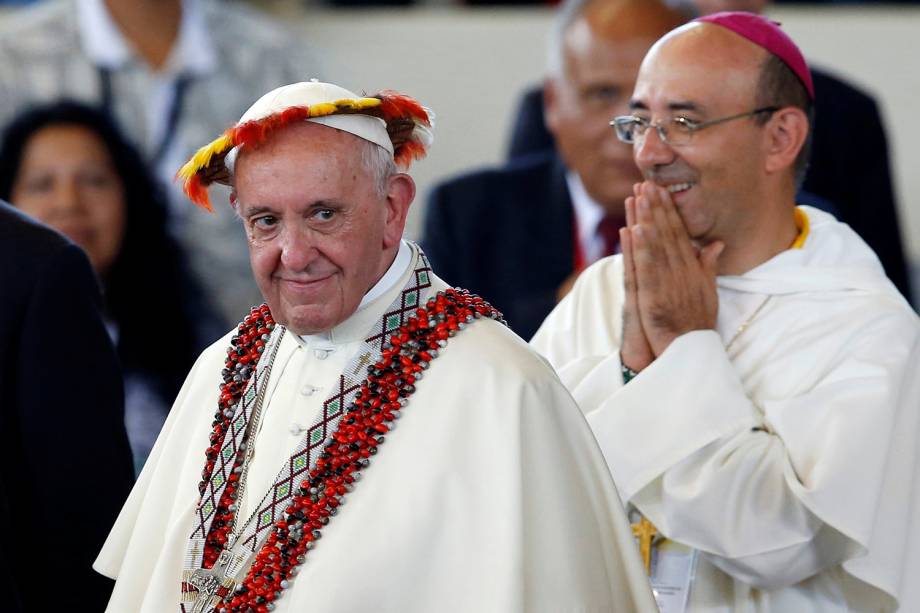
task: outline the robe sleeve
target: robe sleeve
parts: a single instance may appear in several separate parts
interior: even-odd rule
[[[701,550],[720,569],[743,582],[764,590],[795,584],[831,566],[866,553],[875,522],[876,498],[882,488],[892,431],[909,404],[901,393],[911,367],[916,368],[916,342],[885,343],[907,329],[916,333],[916,323],[906,326],[903,317],[878,318],[870,325],[846,332],[849,338],[831,355],[804,351],[781,362],[792,379],[813,379],[793,394],[752,402],[716,331],[695,331],[681,336],[654,362],[624,387],[619,374],[618,350],[621,303],[617,296],[593,297],[589,279],[547,319],[533,343],[550,360],[586,415],[624,501],[634,504],[668,537]],[[610,313],[611,333],[588,331],[603,313]],[[601,352],[592,336],[607,337],[606,352]]]
[[[592,610],[606,600],[609,611],[657,611],[620,500],[590,431],[567,392],[549,372],[523,386],[519,394],[521,487],[519,522],[524,544],[523,568],[525,595],[521,611],[560,611],[577,605],[580,610]],[[607,545],[598,549],[597,541]]]
[[[819,501],[836,476],[822,473],[832,468],[830,458],[814,458],[815,464],[797,469],[785,439],[746,395],[715,331],[698,331],[682,336],[654,363],[629,384],[587,414],[623,497],[641,509],[666,536],[710,554],[711,561],[725,572],[746,583],[765,590],[795,584],[863,551],[868,535],[841,517],[840,529],[851,528],[848,538],[824,522],[834,520],[820,503],[813,513],[808,502]],[[783,402],[804,407],[835,401],[848,403],[846,386],[820,391]],[[817,424],[812,440],[801,440],[802,447],[826,445],[826,428]]]

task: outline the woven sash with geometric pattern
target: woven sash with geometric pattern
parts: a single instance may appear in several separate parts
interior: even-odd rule
[[[271,526],[283,516],[286,507],[302,478],[313,466],[326,441],[335,430],[346,407],[352,402],[367,374],[367,366],[379,360],[384,342],[391,332],[403,325],[419,306],[427,300],[431,285],[429,264],[419,246],[409,243],[417,255],[416,266],[404,289],[369,331],[361,347],[345,367],[336,387],[323,403],[322,409],[276,477],[272,485],[244,526],[241,535],[232,548],[234,561],[228,569],[232,573],[241,571],[268,533]],[[234,417],[196,514],[195,526],[188,545],[184,566],[186,578],[194,569],[201,568],[204,545],[217,504],[223,493],[241,441],[263,387],[268,383],[270,364],[285,329],[278,324],[273,331],[255,371],[234,411]]]

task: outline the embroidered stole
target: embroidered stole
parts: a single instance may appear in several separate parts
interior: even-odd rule
[[[385,341],[392,332],[400,328],[429,297],[431,269],[426,257],[417,245],[412,245],[417,255],[416,265],[403,289],[369,331],[362,345],[346,366],[336,386],[323,403],[322,409],[276,477],[252,515],[248,517],[236,542],[226,544],[230,552],[221,582],[225,592],[239,582],[276,521],[282,518],[297,486],[313,467],[329,436],[334,432],[345,409],[353,400],[367,374],[367,365],[378,361]],[[284,326],[276,325],[253,374],[246,385],[241,399],[233,409],[232,421],[195,514],[194,530],[188,542],[183,568],[180,611],[189,613],[199,594],[189,581],[195,570],[201,568],[206,539],[219,501],[226,487],[245,433],[265,394],[273,361],[285,331]],[[255,432],[250,435],[250,444],[254,444]],[[205,606],[202,611],[211,611],[214,606]]]

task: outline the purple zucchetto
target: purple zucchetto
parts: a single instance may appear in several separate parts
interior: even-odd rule
[[[780,28],[778,23],[753,13],[732,11],[715,13],[703,16],[693,20],[695,22],[712,23],[726,28],[732,31],[766,50],[783,61],[799,79],[805,87],[812,101],[815,97],[813,82],[809,68],[800,50],[788,35]]]

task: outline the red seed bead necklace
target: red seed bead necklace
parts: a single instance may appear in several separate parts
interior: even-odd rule
[[[451,337],[477,318],[486,317],[503,322],[501,314],[482,299],[464,290],[448,289],[432,297],[383,342],[380,359],[368,367],[368,375],[311,469],[284,510],[284,518],[277,521],[258,552],[243,582],[215,606],[215,612],[267,613],[275,608],[273,603],[292,582],[308,551],[314,547],[321,533],[369,464],[415,390],[415,383]],[[220,390],[221,394],[199,489],[203,494],[233,415],[233,408],[240,399],[275,324],[266,304],[253,309],[231,341]],[[213,567],[234,525],[238,482],[234,477],[245,456],[241,450],[235,458],[234,469],[219,503],[205,545],[203,565],[207,570]]]
[[[221,373],[223,381],[220,385],[220,394],[209,440],[210,444],[205,453],[206,459],[198,492],[203,495],[213,471],[236,407],[242,396],[248,382],[255,371],[257,363],[275,326],[269,307],[264,304],[254,308],[238,327],[237,334],[231,338],[224,369]],[[203,568],[210,569],[214,565],[233,528],[239,484],[240,467],[246,452],[241,448],[234,459],[233,469],[227,478],[227,484],[215,510],[215,514],[206,541],[203,556]],[[248,443],[249,431],[243,435],[243,444]]]

